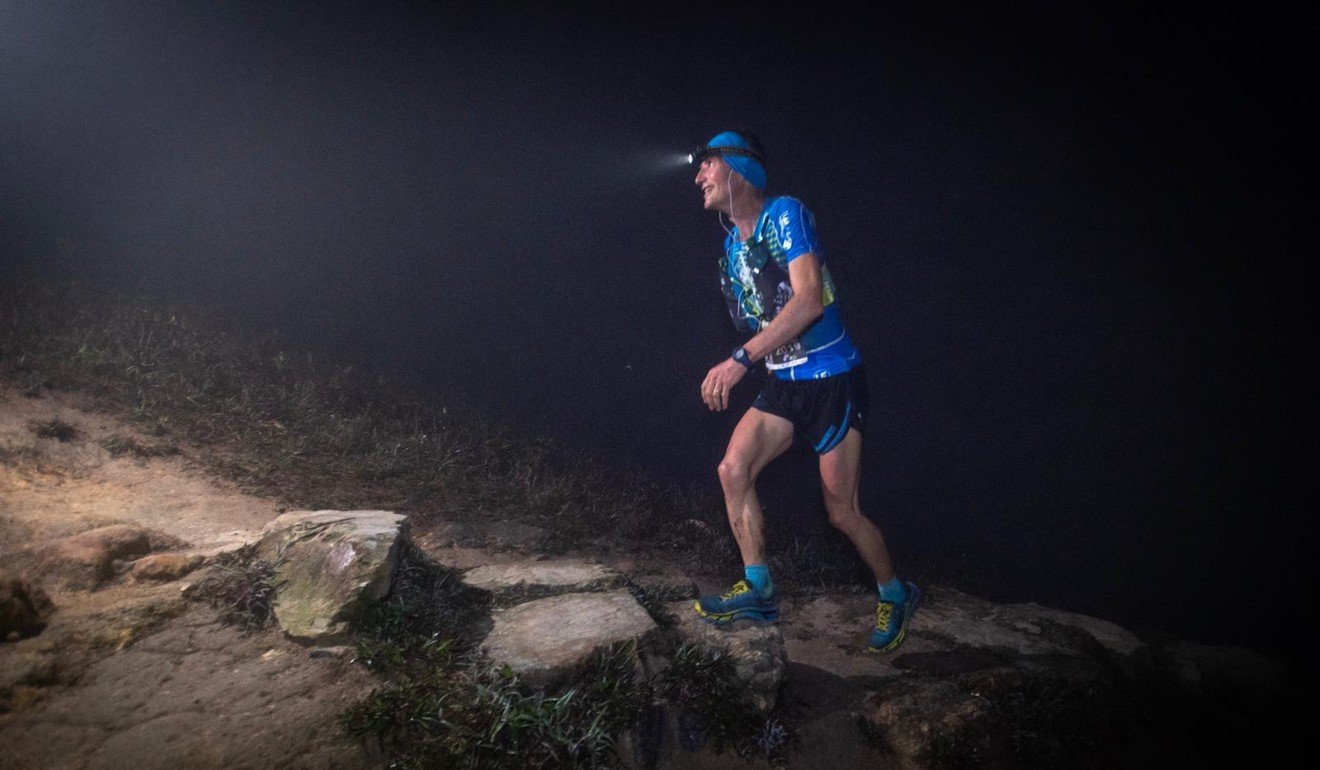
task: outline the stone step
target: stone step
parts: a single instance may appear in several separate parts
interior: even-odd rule
[[[621,574],[600,564],[579,560],[558,560],[554,561],[523,561],[477,567],[464,573],[462,579],[465,585],[494,594],[497,603],[507,604],[561,594],[605,591],[621,588],[626,582]]]
[[[660,651],[665,641],[660,628],[626,589],[601,592],[564,594],[523,603],[493,614],[493,629],[480,645],[481,652],[497,665],[506,665],[525,682],[534,686],[547,686],[564,680],[588,662],[593,655],[613,644],[636,640],[641,651]]]

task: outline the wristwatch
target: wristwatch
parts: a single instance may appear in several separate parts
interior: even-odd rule
[[[755,365],[748,355],[744,347],[739,347],[732,352],[731,357],[737,362],[749,369]]]

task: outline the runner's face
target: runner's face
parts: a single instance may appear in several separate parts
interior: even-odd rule
[[[709,156],[701,161],[694,183],[701,188],[703,196],[703,207],[708,210],[719,210],[728,212],[731,195],[731,184],[732,170],[719,156]]]

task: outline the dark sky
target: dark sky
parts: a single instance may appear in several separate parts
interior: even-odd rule
[[[736,415],[707,414],[696,393],[705,371],[738,343],[718,296],[715,266],[723,233],[675,157],[729,126],[754,127],[768,147],[771,193],[797,195],[814,211],[848,324],[868,363],[875,413],[863,472],[863,508],[881,520],[904,571],[1004,600],[1035,601],[1291,656],[1303,643],[1291,629],[1314,594],[1314,572],[1298,530],[1312,513],[1311,413],[1301,405],[1305,286],[1291,265],[1316,253],[1315,227],[1302,224],[1305,120],[1298,20],[1205,6],[1192,15],[1149,4],[1062,11],[1052,3],[878,6],[879,22],[784,2],[602,13],[518,9],[437,11],[424,5],[0,2],[0,277],[31,271],[220,305],[242,320],[377,368],[608,463],[708,486]],[[808,453],[798,450],[766,472],[770,513],[807,520],[818,514]]]

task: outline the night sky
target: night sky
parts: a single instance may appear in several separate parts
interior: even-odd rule
[[[1314,595],[1314,570],[1302,529],[1314,513],[1311,411],[1300,403],[1310,334],[1296,262],[1318,253],[1300,137],[1316,135],[1300,74],[1300,20],[1203,5],[1192,15],[1147,4],[1067,11],[1045,2],[989,9],[937,3],[878,9],[878,23],[791,3],[655,7],[648,11],[436,10],[416,2],[375,9],[342,4],[0,2],[0,277],[34,273],[220,306],[237,319],[406,381],[610,465],[716,490],[715,464],[757,381],[744,380],[731,414],[708,414],[697,393],[705,372],[739,343],[719,296],[716,268],[723,231],[677,157],[728,127],[752,127],[767,145],[771,194],[794,194],[813,210],[849,329],[866,357],[873,409],[865,451],[862,508],[881,521],[903,572],[1005,601],[1036,601],[1212,642],[1235,642],[1291,658],[1309,642],[1295,631]],[[768,512],[809,525],[821,515],[811,455],[801,446],[765,472]]]

